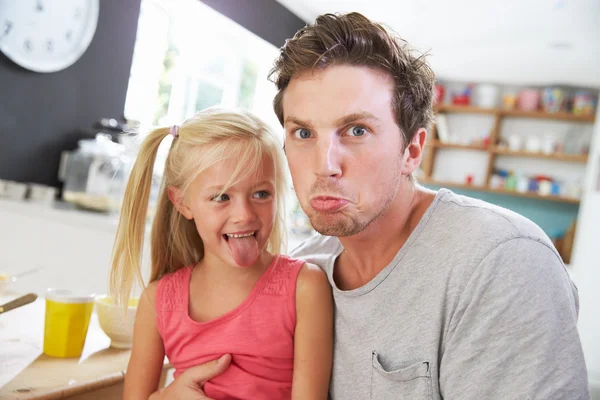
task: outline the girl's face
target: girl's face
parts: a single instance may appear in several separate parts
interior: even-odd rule
[[[204,244],[205,259],[215,258],[230,265],[240,267],[249,267],[255,264],[266,245],[272,230],[276,214],[275,184],[274,167],[272,160],[265,156],[252,174],[238,182],[223,192],[224,188],[230,180],[239,163],[238,159],[230,158],[204,171],[196,177],[183,198],[174,201],[178,210],[188,219],[194,220],[198,232]],[[244,172],[254,166],[249,165],[240,170]]]

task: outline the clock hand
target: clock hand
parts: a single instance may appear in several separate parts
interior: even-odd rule
[[[6,21],[5,26],[4,35],[2,36],[7,36],[9,34],[13,24],[9,21]]]

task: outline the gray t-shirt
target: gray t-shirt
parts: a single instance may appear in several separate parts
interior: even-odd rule
[[[317,236],[309,239],[290,254],[316,264],[325,270],[333,287],[335,303],[335,333],[334,362],[330,392],[333,400],[442,399],[545,399],[577,400],[590,398],[585,364],[577,328],[578,295],[561,259],[549,239],[537,225],[516,213],[442,189],[404,245],[389,265],[367,284],[354,290],[344,291],[337,288],[332,277],[334,261],[344,249],[336,237]]]

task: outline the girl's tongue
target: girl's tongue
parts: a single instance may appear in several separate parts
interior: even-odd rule
[[[232,251],[235,262],[240,266],[246,267],[253,265],[258,260],[259,254],[258,242],[254,236],[240,237],[242,238],[228,237],[227,242],[230,249]]]

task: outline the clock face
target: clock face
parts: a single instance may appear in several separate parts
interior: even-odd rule
[[[23,67],[38,72],[53,72],[61,70],[75,63],[87,49],[92,39],[96,29],[99,11],[99,0],[0,0],[0,49],[10,60]]]

